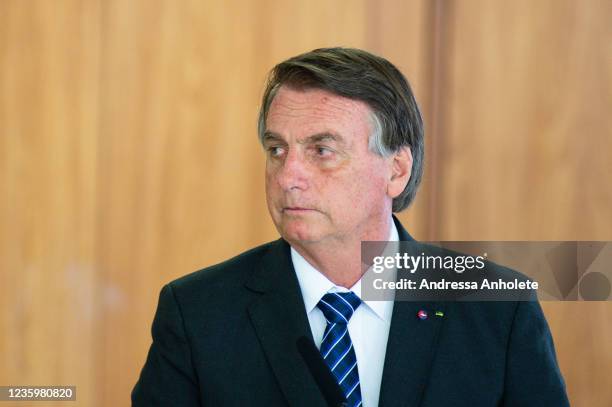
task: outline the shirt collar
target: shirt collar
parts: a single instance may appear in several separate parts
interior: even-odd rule
[[[293,264],[298,280],[304,301],[307,315],[315,308],[322,297],[329,292],[345,292],[349,290],[344,287],[337,286],[315,268],[302,256],[291,246],[291,256]],[[376,315],[384,321],[390,323],[393,305],[393,301],[363,301],[363,304],[367,305]],[[391,221],[391,228],[388,241],[399,242],[399,235],[396,227],[393,221]],[[361,278],[350,290],[361,298]]]

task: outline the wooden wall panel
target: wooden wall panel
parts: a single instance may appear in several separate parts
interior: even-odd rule
[[[437,230],[441,239],[569,239],[612,239],[612,210],[612,189],[603,181],[612,175],[612,162],[608,159],[612,146],[612,121],[609,110],[612,105],[612,50],[609,45],[612,34],[612,3],[608,1],[526,1],[513,2],[467,1],[448,2],[446,24],[450,27],[445,40],[449,53],[444,81],[445,105],[441,119],[445,130],[441,140],[441,160],[445,163],[440,177],[442,210]]]
[[[94,360],[98,315],[96,308],[95,228],[98,91],[98,47],[99,43],[98,6],[96,1],[32,2],[28,8],[20,1],[2,1],[0,5],[0,344],[0,382],[4,385],[77,385],[80,405],[92,405],[95,394],[94,374],[96,367]]]
[[[609,110],[612,105],[612,1],[536,1],[498,2],[469,0],[444,2],[443,25],[447,28],[442,39],[445,54],[439,85],[444,96],[438,119],[437,196],[432,229],[439,240],[612,240],[612,189],[609,184],[612,174],[612,117]],[[612,404],[612,391],[607,383],[612,365],[611,329],[612,303],[551,303],[543,303],[554,336],[561,367],[567,382],[572,405],[606,406]]]

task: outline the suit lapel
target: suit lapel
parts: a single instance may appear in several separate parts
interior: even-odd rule
[[[389,407],[398,406],[405,406],[415,407],[420,404],[428,379],[437,346],[438,334],[444,318],[435,317],[435,311],[444,311],[444,304],[429,302],[417,302],[397,301],[394,306],[388,340],[380,392],[379,406]],[[400,239],[404,241],[413,240],[394,216]],[[421,309],[428,312],[429,317],[421,321],[416,315]]]
[[[270,251],[263,257],[261,266],[247,283],[248,289],[261,293],[260,297],[251,304],[248,310],[250,318],[268,361],[286,399],[291,406],[326,406],[325,401],[307,367],[297,350],[296,341],[300,336],[312,337],[298,281],[291,261],[289,245],[280,239],[271,246]]]

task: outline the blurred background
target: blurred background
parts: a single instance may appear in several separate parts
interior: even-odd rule
[[[77,402],[67,406],[126,406],[150,345],[150,328],[160,289],[166,282],[278,237],[266,210],[263,183],[264,158],[256,137],[257,110],[267,71],[283,59],[318,47],[342,45],[363,48],[388,58],[407,74],[425,116],[427,145],[425,178],[414,205],[399,217],[419,240],[612,240],[612,0],[489,1],[397,0],[221,1],[171,0],[0,0],[0,385],[77,385]],[[612,406],[612,303],[547,302],[543,304],[553,335],[573,406]]]

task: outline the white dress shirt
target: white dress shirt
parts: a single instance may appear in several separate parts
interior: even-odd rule
[[[374,407],[378,406],[382,376],[393,307],[393,301],[363,301],[354,313],[348,324],[348,330],[355,351],[359,376],[363,407]],[[327,292],[343,292],[350,291],[343,287],[337,286],[305,260],[295,249],[291,248],[291,254],[293,265],[297,275],[315,344],[320,347],[327,323],[322,312],[316,305]],[[399,237],[395,225],[392,221],[391,226],[389,241],[398,241]],[[361,278],[350,290],[361,298]]]

